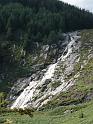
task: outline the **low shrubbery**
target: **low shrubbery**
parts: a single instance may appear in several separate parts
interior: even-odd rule
[[[16,109],[16,108],[12,111],[17,112],[21,115],[25,115],[24,114],[31,116],[29,117],[33,117],[33,112],[36,111],[32,108],[28,108],[22,109],[23,108]]]

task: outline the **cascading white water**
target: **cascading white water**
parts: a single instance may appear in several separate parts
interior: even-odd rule
[[[41,81],[41,84],[47,80],[47,79],[51,79],[53,77],[54,73],[57,63],[53,64],[51,64],[48,69],[46,73],[44,75]]]
[[[26,103],[32,98],[35,88],[34,88],[36,84],[36,83],[37,82],[33,81],[29,83],[31,84],[26,88],[24,90],[16,100],[12,106],[11,109],[16,108],[20,108],[18,107],[23,108],[24,108]]]
[[[46,72],[41,80],[35,81],[30,82],[29,86],[24,89],[24,90],[16,100],[12,106],[11,109],[16,108],[23,108],[24,110],[25,106],[26,108],[29,102],[30,104],[33,99],[34,93],[36,90],[38,86],[42,86],[43,82],[44,84],[47,79],[52,79],[50,80],[54,79],[55,68],[56,70],[58,63],[61,61],[62,62],[66,60],[72,52],[73,48],[73,46],[75,42],[78,38],[76,35],[73,37],[71,37],[71,41],[70,42],[67,46],[67,48],[66,46],[67,51],[66,55],[62,55],[58,60],[57,63],[53,64],[51,64],[48,68]],[[54,95],[62,91],[63,90],[64,92],[67,88],[68,87],[72,85],[70,84],[69,83],[64,81],[64,79],[63,79],[61,80],[62,84],[53,91],[50,91],[46,92],[46,94],[45,93],[43,98],[43,95],[40,99],[40,100],[44,98],[45,98],[45,97],[47,94],[51,94]],[[38,99],[37,101],[39,101]],[[46,101],[48,101],[47,99]]]
[[[11,108],[11,109],[16,108],[20,108],[18,107],[22,108],[25,108],[27,105],[27,103],[29,100],[30,102],[33,96],[33,94],[38,84],[39,85],[40,85],[44,83],[47,79],[51,79],[53,76],[55,69],[55,68],[57,64],[56,62],[55,64],[51,64],[48,69],[46,73],[44,75],[42,79],[43,80],[35,81],[30,82],[30,85],[26,88],[24,90],[14,103]]]

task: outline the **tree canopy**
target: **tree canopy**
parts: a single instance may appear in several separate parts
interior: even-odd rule
[[[83,29],[88,28],[93,28],[93,14],[87,11],[79,9],[79,8],[66,4],[57,0],[7,0],[0,0],[1,5],[0,6],[0,30],[1,34],[5,34],[6,38],[6,40],[17,41],[19,42],[22,41],[20,40],[25,38],[25,35],[30,41],[31,42],[42,42],[45,36],[47,36],[47,39],[50,34],[50,32],[54,32],[54,34],[57,34],[58,31],[65,32]]]

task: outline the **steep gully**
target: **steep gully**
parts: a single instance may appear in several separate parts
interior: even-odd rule
[[[61,92],[65,91],[75,83],[74,79],[71,78],[70,80],[66,82],[64,79],[65,75],[62,73],[58,80],[60,80],[61,84],[56,88],[54,90],[51,86],[46,89],[45,90],[42,94],[41,96],[41,89],[38,88],[41,87],[47,82],[45,81],[51,79],[50,83],[55,81],[57,80],[55,74],[56,70],[59,69],[60,69],[60,65],[64,64],[62,63],[67,63],[67,65],[71,66],[72,67],[66,67],[65,70],[70,70],[71,68],[73,68],[74,64],[71,65],[71,62],[70,65],[68,64],[68,61],[70,61],[72,62],[72,60],[70,60],[75,58],[74,55],[77,56],[78,56],[78,53],[73,52],[73,50],[77,49],[79,50],[80,45],[80,41],[77,39],[80,39],[80,37],[77,32],[73,32],[75,33],[69,33],[70,41],[65,49],[65,50],[62,55],[57,61],[56,63],[49,65],[49,66],[42,79],[38,80],[34,81],[36,80],[31,81],[29,84],[19,96],[12,105],[11,108],[12,109],[17,108],[21,108],[23,109],[27,107],[34,107],[36,108],[41,107],[45,104],[52,99],[53,96],[60,93]],[[36,98],[34,101],[35,96]],[[70,69],[67,69],[69,68],[70,68]],[[74,69],[71,70],[72,71]],[[77,76],[76,74],[75,76]],[[76,62],[76,59],[75,60]]]

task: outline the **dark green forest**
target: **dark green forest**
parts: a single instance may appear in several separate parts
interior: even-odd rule
[[[7,4],[7,0],[0,0],[1,5],[0,6],[0,33],[5,36],[5,40],[14,41],[20,42],[22,39],[22,43],[24,39],[31,43],[34,42],[48,42],[48,39],[56,35],[58,36],[58,32],[65,32],[82,29],[89,28],[93,28],[93,14],[88,12],[69,5],[56,0],[8,0],[8,2]],[[56,39],[55,37],[55,41],[56,43]]]
[[[33,50],[34,48],[35,50],[35,45],[33,45],[37,42],[44,44],[50,44],[56,43],[56,45],[58,41],[63,39],[62,34],[62,33],[67,32],[84,29],[88,29],[93,28],[93,14],[83,9],[78,8],[62,2],[57,0],[0,0],[0,78],[3,79],[7,79],[11,80],[14,79],[14,74],[16,78],[17,77],[24,76],[24,75],[29,73],[29,66],[27,65],[26,67],[22,67],[22,62],[20,65],[20,61],[27,58],[29,54],[32,54]],[[25,52],[19,52],[23,50]]]
[[[14,41],[14,40],[19,42],[22,38],[25,39],[23,38],[30,40],[30,44],[32,42],[43,42],[45,37],[46,39],[51,35],[57,35],[58,32],[65,32],[82,29],[87,28],[92,28],[93,26],[93,15],[90,13],[72,6],[68,5],[56,0],[4,0],[0,0],[1,5],[0,6],[0,33],[2,33],[6,35],[6,39],[9,40]]]

